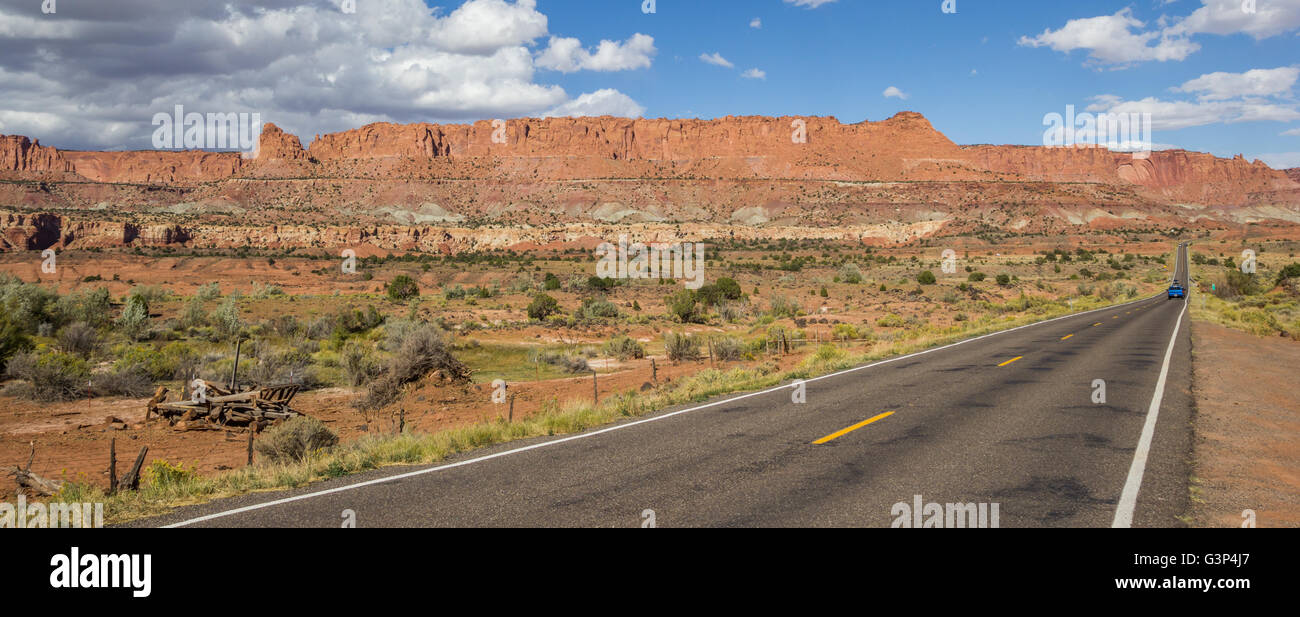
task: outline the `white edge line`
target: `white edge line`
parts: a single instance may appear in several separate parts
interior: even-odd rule
[[[161,528],[176,528],[265,508],[378,484],[395,481],[468,465],[510,455],[590,437],[717,406],[788,389],[790,385],[786,384],[636,421],[474,458],[458,462],[352,484],[215,513],[164,526]],[[929,349],[801,381],[808,383],[840,376],[915,357],[948,349],[976,341],[1054,322],[1108,310],[1112,310],[1154,299],[1164,294],[1158,294],[1148,298],[1059,317],[982,335],[943,346]]]
[[[1159,412],[1162,402],[1171,360],[1183,319],[1189,305],[1188,299],[1184,297],[1184,307],[1180,314],[1172,334],[1164,359],[1163,364],[1147,414],[1130,469],[1112,523],[1112,528],[1131,528],[1135,512],[1137,499],[1141,486]]]

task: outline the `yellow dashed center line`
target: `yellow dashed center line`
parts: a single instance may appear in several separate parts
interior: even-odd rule
[[[890,416],[896,413],[892,411],[881,414],[862,422],[846,428],[826,436],[813,442],[814,445],[822,445],[847,434]]]
[[[1002,367],[1003,367],[1015,362],[1023,358],[1025,356],[1020,356],[1018,357],[1017,357],[1002,363],[997,366]]]
[[[1074,334],[1070,334],[1061,338],[1062,341],[1067,340],[1075,336]]]
[[[1101,321],[1093,324],[1093,327],[1096,327],[1102,325]]]

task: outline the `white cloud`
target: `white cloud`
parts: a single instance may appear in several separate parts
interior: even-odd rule
[[[835,2],[837,0],[783,0],[787,4],[791,4],[797,6],[806,7],[810,9],[814,9],[826,4]]]
[[[1226,35],[1245,34],[1259,40],[1286,33],[1300,28],[1300,0],[1259,0],[1253,3],[1254,11],[1246,11],[1245,0],[1202,0],[1201,6],[1185,17],[1160,16],[1152,30],[1144,31],[1147,24],[1133,17],[1132,8],[1126,8],[1113,15],[1070,20],[1059,30],[1048,29],[1036,37],[1021,37],[1020,46],[1047,47],[1066,53],[1080,49],[1087,50],[1091,61],[1100,64],[1121,65],[1147,61],[1180,61],[1200,50],[1200,45],[1191,40],[1192,36],[1200,34]],[[1167,0],[1162,5],[1173,4]]]
[[[626,95],[616,90],[610,89],[603,89],[595,92],[584,94],[561,105],[545,113],[544,117],[563,116],[598,116],[605,115],[634,118],[642,117],[646,109]]]
[[[521,45],[545,35],[548,30],[548,21],[546,16],[536,11],[536,0],[518,0],[513,4],[500,0],[474,0],[459,7],[446,18],[437,20],[430,30],[429,39],[439,47],[448,51],[479,54],[491,54],[503,47]]]
[[[904,100],[908,99],[910,95],[908,95],[898,88],[890,85],[883,93],[884,98],[898,98]]]
[[[1220,100],[1244,97],[1270,97],[1289,93],[1300,75],[1300,68],[1292,67],[1282,67],[1275,69],[1255,69],[1240,73],[1217,72],[1204,75],[1189,81],[1173,89],[1180,92],[1197,93],[1202,100]]]
[[[1047,30],[1035,37],[1021,37],[1019,45],[1033,47],[1049,47],[1054,50],[1067,53],[1079,49],[1087,50],[1091,59],[1096,62],[1108,64],[1120,64],[1152,60],[1163,61],[1182,60],[1199,49],[1199,45],[1183,37],[1163,35],[1157,32],[1133,32],[1146,26],[1143,22],[1133,17],[1131,8],[1126,8],[1112,15],[1071,20],[1059,30]]]
[[[180,104],[195,112],[254,112],[307,140],[314,134],[350,129],[368,122],[458,122],[559,112],[639,115],[644,109],[615,90],[598,90],[573,99],[560,86],[536,82],[537,68],[600,71],[628,70],[650,66],[655,42],[639,33],[622,42],[603,41],[591,51],[565,37],[538,53],[537,43],[549,37],[547,16],[538,11],[536,0],[468,0],[450,13],[429,8],[422,0],[359,0],[355,15],[339,11],[339,0],[223,0],[219,2],[175,2],[171,0],[122,0],[111,3],[60,3],[58,19],[42,18],[27,0],[0,0],[0,117],[7,132],[22,134],[65,148],[150,148],[153,114]]]
[[[1300,137],[1300,128],[1291,129],[1280,133],[1281,136],[1295,136]]]
[[[1284,153],[1266,153],[1256,155],[1250,158],[1262,161],[1275,169],[1283,170],[1300,167],[1300,152],[1286,152]]]
[[[752,68],[740,74],[743,78],[765,80],[766,78],[766,72],[756,68]]]
[[[1300,0],[1259,0],[1255,2],[1253,13],[1243,10],[1244,0],[1202,0],[1203,5],[1186,18],[1175,23],[1167,31],[1173,35],[1182,35],[1203,33],[1221,35],[1246,34],[1258,40],[1285,33],[1300,27]]]
[[[700,60],[706,63],[727,68],[734,68],[734,64],[727,60],[717,52],[710,54],[704,53],[699,56]]]
[[[606,40],[602,40],[594,53],[584,49],[578,39],[551,37],[548,48],[537,56],[537,65],[544,68],[565,72],[572,72],[580,70],[605,71],[619,71],[651,67],[653,56],[657,53],[653,37],[637,33],[622,43]]]
[[[1225,101],[1167,101],[1152,97],[1134,101],[1126,101],[1112,95],[1095,96],[1095,103],[1086,108],[1091,112],[1128,113],[1151,113],[1152,130],[1171,130],[1215,124],[1230,124],[1257,121],[1291,122],[1300,119],[1300,113],[1294,106],[1247,100]]]
[[[762,20],[759,18],[754,18],[749,22],[749,27],[756,29],[762,29]]]

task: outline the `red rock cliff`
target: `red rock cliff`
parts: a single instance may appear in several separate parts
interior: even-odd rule
[[[72,166],[56,148],[40,146],[39,141],[32,141],[28,137],[16,135],[0,135],[0,172],[72,172]]]
[[[232,152],[178,151],[142,151],[108,152],[67,151],[62,154],[72,163],[77,173],[93,181],[109,183],[130,183],[176,185],[191,185],[225,179],[237,173],[244,164],[240,153]]]

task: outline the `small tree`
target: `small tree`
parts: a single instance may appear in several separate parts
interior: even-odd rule
[[[413,279],[406,275],[397,275],[388,285],[386,291],[389,298],[394,301],[403,302],[412,298],[418,297],[420,293],[418,285]]]
[[[131,295],[127,300],[121,316],[118,323],[123,333],[132,340],[139,340],[148,330],[149,309],[146,301],[142,295]]]
[[[670,295],[665,298],[665,305],[670,315],[682,323],[689,323],[697,321],[702,321],[703,317],[699,308],[699,304],[696,293],[688,289],[682,289]]]
[[[527,308],[527,314],[530,319],[543,320],[552,315],[560,312],[559,303],[552,297],[546,294],[537,294]]]
[[[219,335],[224,338],[231,339],[238,337],[242,332],[244,324],[240,316],[236,296],[232,295],[227,297],[214,312],[211,319],[212,324]]]

